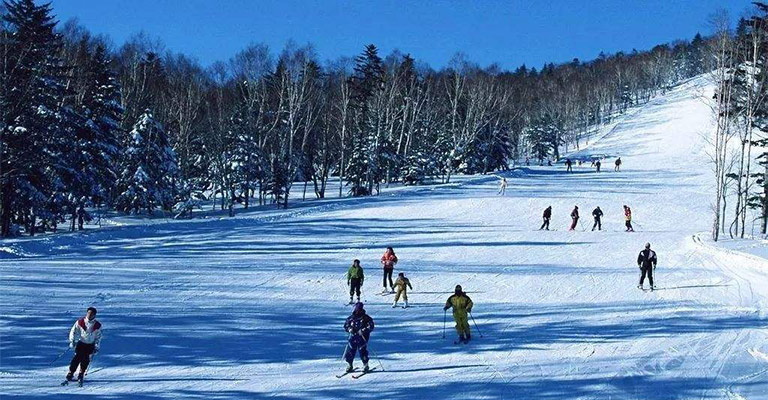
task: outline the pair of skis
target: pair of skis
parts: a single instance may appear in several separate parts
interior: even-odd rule
[[[362,371],[361,373],[355,374],[359,370],[356,368],[352,370],[354,371],[349,372],[345,372],[339,375],[336,375],[336,378],[341,378],[350,374],[353,379],[358,379],[365,375],[373,372],[377,370],[377,367],[373,367],[375,368],[372,368],[367,371]]]

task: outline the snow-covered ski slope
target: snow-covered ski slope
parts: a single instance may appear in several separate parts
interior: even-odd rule
[[[20,257],[0,261],[1,356],[0,363],[0,397],[30,399],[96,398],[101,399],[344,399],[768,399],[768,302],[768,261],[721,250],[700,236],[710,225],[711,174],[703,138],[711,124],[710,111],[699,97],[706,84],[697,78],[644,105],[581,154],[600,153],[622,156],[624,171],[615,174],[609,162],[598,175],[585,166],[568,175],[562,167],[521,169],[506,174],[510,185],[504,198],[497,195],[497,177],[464,177],[450,185],[398,189],[378,197],[311,202],[289,211],[242,214],[235,218],[112,228],[90,233],[8,243]],[[344,274],[353,258],[360,258],[367,274],[362,297],[377,326],[371,338],[372,365],[384,369],[357,379],[334,377],[342,371],[346,335],[341,326],[349,311]],[[102,347],[83,388],[60,386],[70,354],[50,364],[66,345],[68,329],[88,305],[96,306],[105,329]],[[450,314],[446,338],[442,339],[444,301],[460,283],[475,301],[474,317],[484,337],[473,327],[472,343],[455,346]],[[410,309],[391,309],[392,295],[382,297],[379,258],[388,244],[394,247],[400,259],[396,272],[406,272],[413,284]],[[647,240],[658,253],[657,292],[637,290],[636,256]],[[585,231],[567,232],[568,215],[575,204],[581,209]],[[541,211],[552,204],[554,232],[538,231]],[[603,232],[591,232],[591,210],[599,204],[605,213]],[[632,207],[638,232],[624,233],[622,204]]]

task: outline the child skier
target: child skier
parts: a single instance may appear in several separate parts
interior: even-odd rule
[[[398,260],[397,256],[396,256],[392,247],[387,247],[385,254],[381,258],[381,263],[383,266],[383,285],[384,289],[382,293],[387,293],[387,281],[391,289],[390,293],[394,293],[394,285],[392,280],[392,276],[394,268]]]
[[[568,157],[565,162],[566,168],[567,166],[566,171],[568,172],[572,172],[572,162]]]
[[[359,260],[355,259],[352,264],[348,270],[347,275],[347,284],[350,288],[349,293],[350,299],[349,304],[353,304],[353,294],[357,294],[357,302],[360,302],[360,298],[361,288],[363,284],[364,280],[364,272]]]
[[[93,355],[97,354],[100,348],[101,332],[101,323],[95,319],[97,311],[94,307],[88,307],[84,318],[78,319],[73,325],[69,334],[69,347],[74,349],[75,353],[70,363],[69,370],[67,374],[65,383],[72,380],[75,373],[79,365],[79,372],[77,380],[82,384],[84,376]]]
[[[370,334],[374,327],[374,321],[365,311],[362,303],[355,303],[354,312],[345,320],[344,328],[349,334],[348,343],[344,355],[345,360],[348,364],[346,372],[350,373],[354,370],[353,365],[355,354],[359,352],[361,360],[364,365],[364,372],[368,372],[369,368],[368,363],[369,359],[367,345],[370,338]]]
[[[398,274],[398,277],[395,282],[396,292],[395,298],[393,303],[392,308],[395,308],[401,295],[405,303],[404,308],[407,308],[408,306],[407,288],[413,289],[409,279],[404,276],[402,272]]]
[[[635,232],[631,223],[632,217],[631,209],[626,205],[623,206],[624,209],[625,219],[626,232]]]
[[[454,294],[448,298],[443,309],[446,310],[453,307],[453,315],[456,325],[456,330],[459,336],[459,342],[467,343],[471,338],[470,327],[468,323],[468,313],[471,313],[473,302],[463,291],[461,285],[456,285]]]

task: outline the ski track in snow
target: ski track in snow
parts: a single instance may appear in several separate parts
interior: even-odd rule
[[[768,260],[726,249],[705,239],[710,219],[711,177],[702,137],[711,124],[710,111],[699,97],[707,82],[693,79],[627,114],[596,141],[572,155],[606,154],[622,156],[623,172],[614,174],[610,160],[599,175],[585,165],[569,175],[561,168],[529,167],[503,173],[509,184],[506,197],[497,196],[497,176],[458,177],[454,183],[439,186],[398,188],[372,198],[330,200],[300,204],[290,211],[244,212],[237,217],[109,228],[88,233],[17,241],[0,249],[19,258],[1,260],[0,398],[57,399],[73,394],[102,399],[336,399],[341,398],[438,399],[768,399],[768,352],[766,308]],[[359,258],[367,274],[362,297],[377,326],[371,338],[372,365],[385,370],[358,379],[338,378],[346,336],[341,325],[350,311],[344,275],[353,258]],[[66,346],[68,329],[89,304],[97,307],[105,329],[101,353],[96,356],[84,388],[60,386],[71,353],[51,363]],[[475,301],[473,339],[469,345],[455,345],[450,313],[443,340],[442,305],[459,283]],[[380,296],[381,278],[378,260],[386,245],[394,246],[400,259],[396,272],[405,271],[414,285],[408,309],[390,308],[394,295]],[[647,240],[659,254],[656,292],[638,290],[635,258]],[[585,231],[567,232],[570,210],[578,203]],[[548,204],[554,208],[551,232],[538,231],[541,212]],[[591,210],[598,205],[605,211],[603,231],[591,232]],[[622,204],[632,207],[637,233],[624,233]]]

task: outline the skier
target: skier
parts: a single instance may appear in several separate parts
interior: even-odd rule
[[[369,368],[368,363],[369,359],[367,345],[370,338],[370,334],[374,327],[374,321],[365,311],[362,303],[359,302],[355,304],[354,310],[350,316],[345,320],[344,328],[349,334],[348,343],[344,355],[345,360],[348,364],[346,372],[350,373],[354,370],[353,365],[355,354],[359,352],[360,358],[364,365],[363,372],[368,372]]]
[[[653,282],[653,271],[655,270],[657,263],[657,257],[655,252],[651,248],[650,243],[645,243],[645,249],[640,252],[637,259],[637,264],[641,271],[641,275],[638,287],[639,289],[643,289],[643,282],[645,278],[647,275],[651,292],[655,289]]]
[[[551,217],[552,210],[552,206],[549,206],[544,210],[543,215],[543,223],[539,230],[540,230],[544,229],[549,230],[549,225]]]
[[[498,194],[501,194],[499,195],[503,196],[505,195],[505,191],[507,186],[507,182],[505,178],[503,176],[500,181],[500,188]]]
[[[73,325],[69,334],[69,347],[74,349],[75,353],[70,363],[69,370],[66,376],[66,381],[72,381],[74,375],[79,365],[79,372],[77,380],[82,384],[83,378],[93,355],[97,354],[100,348],[101,332],[101,323],[95,319],[97,311],[94,307],[87,307],[86,316],[77,320]]]
[[[383,266],[383,285],[384,289],[382,293],[387,293],[387,280],[391,288],[390,293],[394,293],[394,285],[392,280],[392,276],[395,264],[398,262],[398,259],[394,252],[393,247],[387,247],[385,254],[381,258],[381,263]]]
[[[528,156],[526,156],[525,160],[525,164],[526,166],[530,166],[530,160]]]
[[[454,294],[448,298],[443,309],[448,310],[449,308],[453,308],[453,316],[456,323],[456,330],[459,336],[459,342],[467,343],[471,338],[470,327],[468,323],[468,313],[470,313],[473,306],[472,300],[462,291],[462,287],[460,285],[456,285]]]
[[[631,223],[632,217],[631,209],[626,205],[623,206],[624,209],[625,219],[626,232],[635,232]]]
[[[566,167],[567,167],[566,171],[568,172],[572,172],[572,163],[570,159],[568,157],[565,162]]]
[[[363,286],[364,278],[364,272],[359,260],[355,259],[352,264],[348,270],[347,275],[347,284],[350,288],[349,292],[350,298],[349,304],[353,304],[353,294],[357,294],[357,302],[360,302],[360,297],[361,287]]]
[[[575,206],[573,210],[570,215],[572,219],[572,223],[569,229],[570,231],[574,231],[578,222],[579,218],[579,215],[578,206]]]
[[[404,276],[402,272],[398,274],[398,277],[395,282],[395,287],[397,288],[394,301],[392,308],[395,308],[401,295],[405,303],[405,308],[409,307],[408,306],[407,288],[413,289],[409,279]]]
[[[598,160],[595,162],[596,172],[598,172],[599,174],[601,166],[601,162],[602,161]]]
[[[592,214],[594,218],[594,223],[592,229],[592,231],[594,231],[596,227],[599,230],[601,230],[601,218],[603,215],[603,213],[599,206],[593,210]]]
[[[615,171],[618,172],[620,171],[620,167],[622,163],[620,157],[616,159],[615,164]]]

